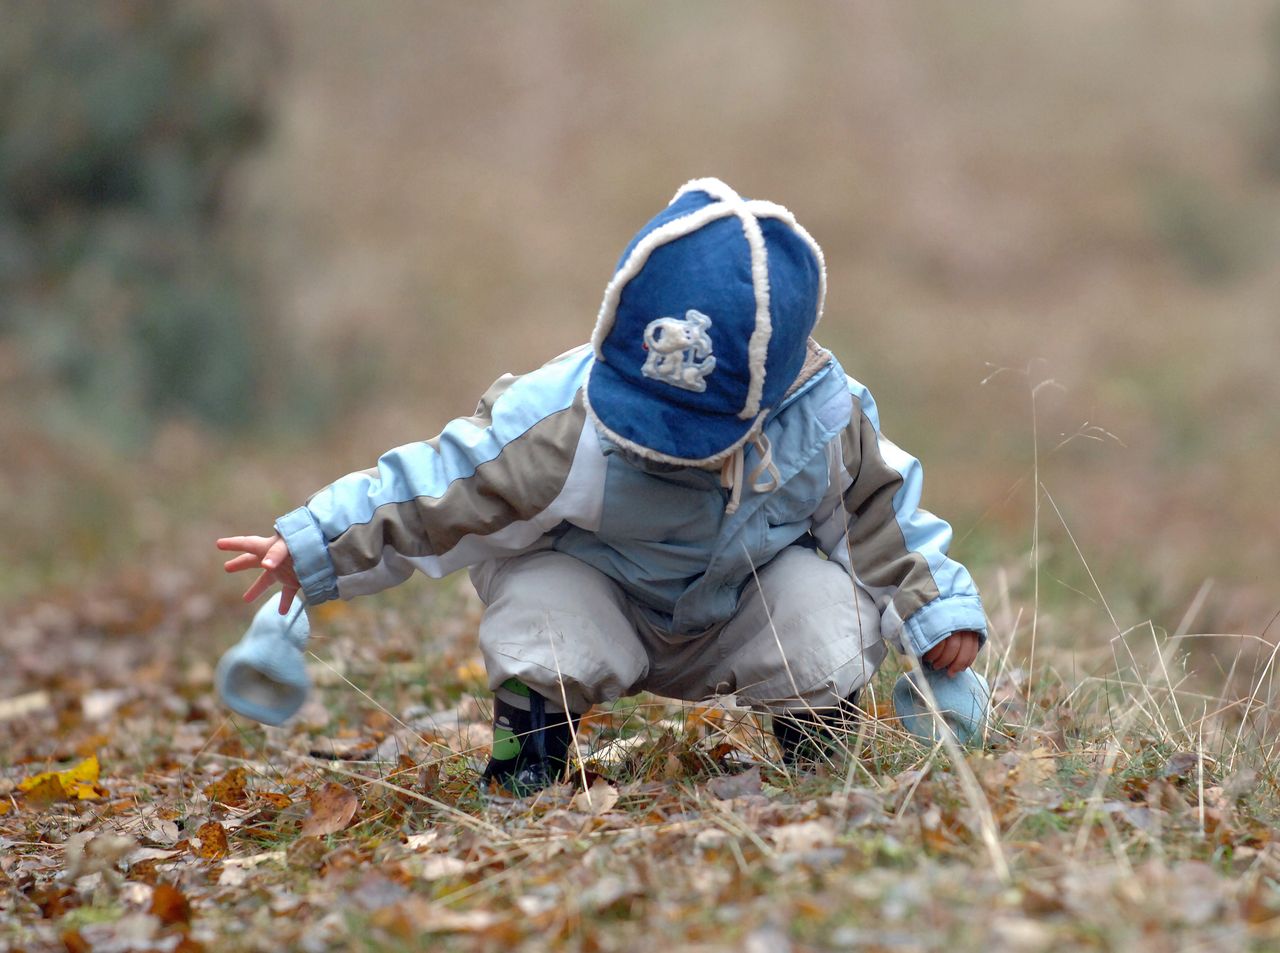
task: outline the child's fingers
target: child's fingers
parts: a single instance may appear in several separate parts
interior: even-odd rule
[[[976,658],[979,646],[979,638],[973,633],[964,633],[955,637],[961,644],[960,648],[948,671],[950,676],[954,677],[970,667]]]
[[[223,551],[229,551],[253,553],[260,557],[270,546],[272,538],[257,536],[235,536],[217,539],[216,548]]]
[[[260,565],[259,557],[253,553],[245,553],[228,560],[224,564],[224,570],[229,573],[237,572],[242,570],[256,567]]]
[[[262,558],[262,565],[269,569],[274,569],[281,565],[288,559],[290,554],[287,545],[278,535],[273,537],[273,541]]]
[[[959,646],[959,640],[953,636],[947,638],[938,648],[938,653],[933,659],[931,663],[935,670],[948,670],[955,659]]]
[[[264,570],[243,595],[244,602],[252,602],[265,592],[274,583],[275,579],[273,572]]]
[[[281,615],[287,614],[288,610],[292,603],[299,589],[287,585],[282,588],[279,611]]]

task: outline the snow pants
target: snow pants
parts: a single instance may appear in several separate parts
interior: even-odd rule
[[[832,707],[863,686],[883,661],[888,650],[881,636],[879,615],[870,597],[855,585],[842,567],[801,546],[792,546],[761,568],[744,589],[733,618],[694,635],[675,634],[656,627],[614,580],[576,558],[550,550],[485,563],[470,570],[473,583],[486,607],[479,631],[490,687],[502,694],[501,683],[514,678],[544,696],[550,706],[581,714],[593,705],[642,691],[690,701],[734,693],[740,702],[761,711]]]

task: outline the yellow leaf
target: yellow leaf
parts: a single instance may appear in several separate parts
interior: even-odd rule
[[[63,787],[56,773],[47,772],[26,780],[31,782],[29,787],[24,780],[23,785],[27,803],[34,806],[46,806],[52,803],[68,800],[68,793]]]
[[[95,755],[66,770],[45,772],[23,779],[18,786],[21,792],[35,792],[47,800],[95,800],[108,796],[108,791],[97,783],[100,771],[99,761]],[[56,782],[63,792],[62,797],[55,796],[55,786],[50,782]]]

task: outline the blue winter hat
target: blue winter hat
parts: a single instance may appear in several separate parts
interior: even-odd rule
[[[825,293],[825,264],[820,247],[785,208],[770,202],[744,199],[718,179],[691,180],[677,192],[670,204],[635,236],[622,255],[603,300],[592,340],[596,358],[589,376],[586,395],[589,412],[608,438],[648,459],[684,465],[708,465],[722,461],[751,438],[797,378],[806,356],[808,338],[821,315]]]

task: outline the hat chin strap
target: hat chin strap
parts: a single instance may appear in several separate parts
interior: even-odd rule
[[[755,447],[761,458],[749,477],[754,492],[761,493],[774,492],[780,483],[780,474],[773,461],[771,442],[761,429],[750,438],[749,443]],[[730,491],[730,498],[725,510],[727,516],[734,515],[740,506],[743,481],[745,450],[745,445],[737,448],[724,462],[721,469],[721,486]],[[762,474],[767,474],[768,480],[761,480]]]

